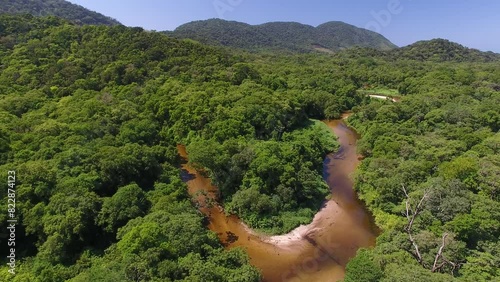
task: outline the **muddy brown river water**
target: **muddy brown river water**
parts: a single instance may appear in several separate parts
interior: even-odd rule
[[[212,185],[210,179],[206,177],[185,163],[182,168],[187,176],[185,178],[189,191],[200,210],[209,220],[208,228],[217,233],[219,238],[228,248],[241,247],[247,251],[252,264],[261,270],[263,275],[263,281],[270,282],[281,281],[308,282],[317,281],[321,282],[341,280],[344,276],[346,264],[356,253],[359,248],[374,246],[377,232],[372,220],[372,216],[358,199],[353,189],[352,174],[355,170],[359,162],[356,150],[356,142],[359,136],[341,120],[324,121],[337,137],[340,144],[339,150],[326,156],[324,162],[323,175],[332,192],[331,200],[327,201],[310,224],[300,226],[288,234],[277,236],[269,236],[257,233],[244,224],[237,216],[226,216],[223,210],[215,201],[218,189]],[[188,156],[183,146],[178,146],[179,153],[186,161]]]

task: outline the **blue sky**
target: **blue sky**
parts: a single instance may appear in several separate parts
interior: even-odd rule
[[[273,21],[294,21],[315,26],[328,21],[340,21],[376,31],[382,34],[398,46],[404,46],[422,40],[437,38],[445,38],[463,45],[485,51],[492,51],[500,53],[500,1],[494,0],[71,0],[69,1],[114,18],[128,26],[139,26],[151,30],[173,30],[178,26],[189,21],[213,18],[219,18],[257,24]]]

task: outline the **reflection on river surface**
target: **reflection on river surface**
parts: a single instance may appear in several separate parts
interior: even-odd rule
[[[199,207],[200,211],[208,217],[210,229],[218,234],[219,238],[228,248],[241,247],[247,251],[253,265],[261,269],[265,281],[271,282],[278,281],[337,281],[343,278],[346,264],[355,254],[360,247],[374,246],[377,231],[372,222],[372,218],[354,192],[351,176],[359,162],[356,148],[357,134],[341,120],[324,121],[336,135],[341,146],[337,152],[329,154],[325,159],[323,172],[325,180],[328,184],[332,192],[332,197],[315,216],[311,223],[297,228],[288,234],[277,236],[268,236],[256,233],[245,225],[237,216],[226,216],[220,206],[216,202],[217,188],[212,185],[211,180],[186,164],[182,165],[183,177],[187,184],[189,192]],[[184,146],[178,146],[179,154],[187,160],[187,154]]]

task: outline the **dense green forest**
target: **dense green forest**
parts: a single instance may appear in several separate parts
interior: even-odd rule
[[[453,45],[425,42],[409,48],[386,52],[358,47],[333,54],[272,55],[246,53],[206,46],[189,40],[177,40],[159,33],[121,26],[81,26],[53,17],[12,16],[0,15],[0,173],[5,180],[9,170],[17,170],[17,274],[13,279],[5,262],[1,264],[1,281],[260,281],[259,270],[251,266],[244,250],[225,250],[215,234],[206,228],[206,220],[191,202],[181,178],[176,144],[186,144],[192,165],[203,168],[220,190],[220,200],[228,213],[236,213],[251,227],[267,233],[283,233],[310,221],[330,191],[322,179],[323,157],[338,147],[332,135],[317,119],[336,118],[349,109],[355,113],[347,120],[361,135],[359,151],[365,157],[355,176],[357,193],[374,215],[381,232],[375,248],[361,251],[348,265],[345,281],[498,281],[500,221],[499,185],[500,65],[496,55],[477,53],[478,58]],[[368,99],[359,89],[382,89],[397,91],[403,99],[398,103]],[[436,54],[454,52],[454,57],[414,57],[417,48]],[[1,208],[7,210],[7,189],[0,190]],[[0,212],[0,229],[6,230],[7,214]],[[7,239],[2,232],[0,249],[7,254]]]
[[[420,41],[410,45],[406,46],[394,51],[396,53],[395,57],[399,59],[408,59],[422,61],[429,61],[440,62],[445,61],[468,62],[488,62],[500,60],[500,54],[489,52],[482,52],[478,50],[465,47],[459,44],[443,39],[435,39],[428,41]]]
[[[120,23],[116,20],[93,11],[91,11],[81,6],[62,0],[0,0],[0,14],[30,14],[36,16],[57,16],[81,25],[87,24],[94,25],[120,25]]]
[[[488,64],[470,63],[443,63],[439,64],[424,62],[413,68],[398,67],[398,71],[405,77],[405,72],[411,73],[411,79],[406,78],[401,85],[406,94],[400,103],[376,102],[355,109],[355,114],[348,120],[363,137],[358,147],[365,158],[356,175],[356,188],[360,197],[374,214],[378,226],[383,230],[374,249],[360,254],[348,267],[352,276],[345,281],[358,281],[362,275],[374,275],[382,269],[384,274],[382,281],[404,281],[409,276],[419,277],[419,281],[452,281],[450,276],[430,273],[444,273],[453,275],[461,281],[498,281],[500,277],[500,201],[500,135],[498,131],[500,127],[500,66],[497,61]],[[371,260],[376,263],[367,264],[365,260]],[[362,281],[379,281],[375,278]]]
[[[391,50],[397,46],[381,35],[372,31],[360,28],[341,22],[328,22],[315,27],[295,22],[272,22],[259,25],[250,25],[245,23],[215,19],[200,21],[195,21],[180,26],[173,31],[169,31],[164,33],[177,38],[192,39],[207,44],[219,45],[253,51],[289,52],[294,53],[298,52],[305,53],[316,51],[331,52],[353,47],[368,47],[380,50]]]
[[[186,144],[194,162],[205,167],[219,186],[229,211],[245,210],[242,217],[255,227],[270,231],[286,231],[310,220],[329,191],[321,176],[323,155],[335,148],[331,134],[320,124],[308,120],[319,113],[316,107],[321,102],[299,92],[288,92],[284,81],[257,71],[247,59],[195,43],[171,39],[162,34],[146,32],[139,28],[92,26],[79,27],[53,17],[5,16],[1,17],[1,49],[2,173],[15,168],[19,176],[17,186],[17,209],[21,225],[17,228],[18,256],[23,259],[18,267],[17,281],[36,278],[45,281],[61,281],[73,278],[82,281],[101,279],[108,281],[162,279],[216,281],[254,281],[260,279],[257,270],[248,265],[248,258],[239,250],[224,252],[216,236],[204,228],[204,219],[190,202],[180,177],[179,160],[175,147],[179,143]],[[339,112],[357,104],[359,97],[346,100]],[[332,98],[352,94],[349,90],[337,94],[325,93]],[[2,214],[2,228],[6,228],[6,214]],[[6,189],[0,194],[6,200]],[[0,244],[5,248],[5,236]],[[7,209],[7,200],[1,206]]]

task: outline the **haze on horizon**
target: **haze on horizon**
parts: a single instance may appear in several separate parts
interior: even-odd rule
[[[114,18],[128,26],[139,26],[149,30],[172,30],[181,25],[190,21],[217,18],[255,24],[277,21],[294,21],[315,26],[330,21],[341,21],[378,32],[398,46],[405,46],[421,40],[429,40],[435,38],[444,38],[471,48],[500,53],[500,1],[488,0],[444,0],[440,1],[420,0],[339,0],[332,1],[318,0],[305,1],[301,0],[277,1],[255,0],[186,0],[180,1],[166,0],[150,0],[146,1],[130,0],[68,0],[71,2]]]

